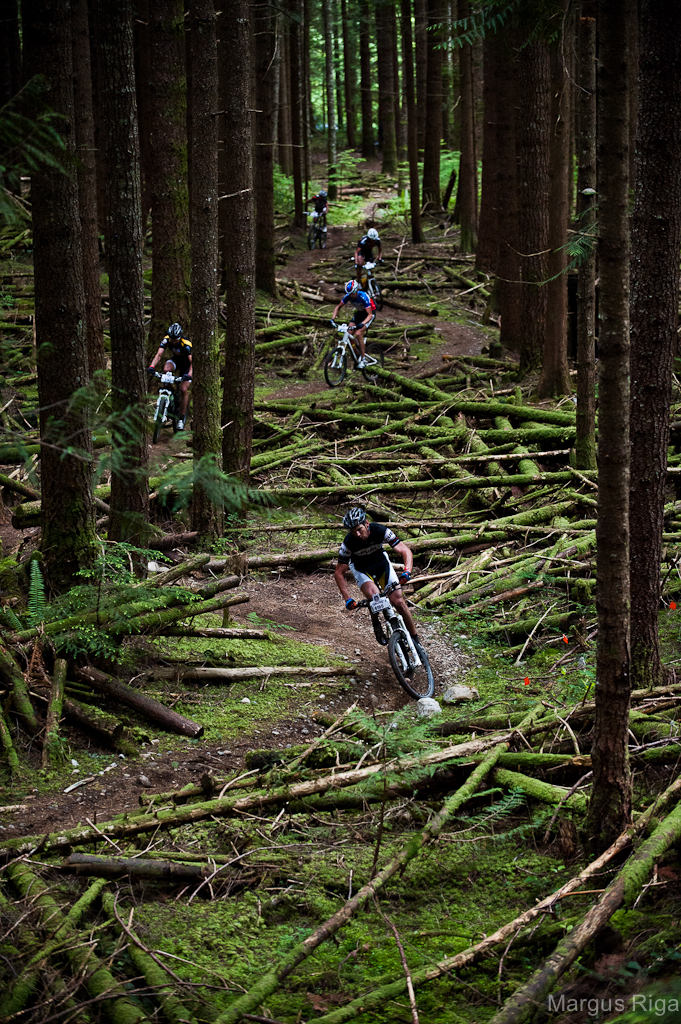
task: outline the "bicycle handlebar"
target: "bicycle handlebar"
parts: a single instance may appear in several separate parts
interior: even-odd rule
[[[175,376],[169,371],[166,373],[159,373],[154,367],[148,367],[147,371],[150,375],[152,374],[158,379],[165,383],[174,384],[179,382],[188,381],[191,383],[192,378],[185,374],[177,376]]]

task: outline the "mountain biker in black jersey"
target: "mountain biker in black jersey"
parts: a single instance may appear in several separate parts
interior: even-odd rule
[[[357,245],[355,253],[355,263],[358,268],[363,267],[366,262],[374,262],[373,253],[374,246],[378,246],[378,260],[382,262],[382,249],[381,242],[378,231],[374,228],[370,228],[366,234],[360,239]],[[358,269],[358,280],[360,273]]]
[[[366,366],[365,358],[366,354],[365,335],[368,328],[375,318],[376,303],[365,291],[361,290],[359,283],[355,280],[346,282],[345,293],[332,314],[331,320],[334,325],[335,319],[341,308],[348,303],[354,307],[355,311],[352,321],[347,330],[355,331],[354,336],[358,344],[360,352],[360,358],[357,363],[357,368],[362,369]]]
[[[183,337],[182,327],[177,323],[172,323],[168,330],[148,368],[149,371],[155,371],[156,367],[160,360],[164,358],[163,372],[169,372],[184,378],[180,386],[180,417],[177,422],[177,430],[184,430],[185,426],[189,399],[189,385],[192,379],[192,346],[190,341]]]
[[[412,551],[387,526],[369,521],[363,508],[355,507],[347,512],[343,519],[343,524],[349,531],[342,542],[334,575],[335,581],[348,609],[353,611],[358,604],[350,595],[346,580],[348,568],[364,596],[370,599],[389,584],[398,584],[388,595],[391,603],[402,616],[411,636],[418,641],[414,620],[403,596],[400,585],[409,581],[413,564]],[[396,553],[402,556],[404,567],[398,579],[396,572],[383,549],[383,544],[389,544]]]
[[[326,224],[328,212],[328,198],[326,190],[320,189],[318,193],[310,197],[305,205],[308,205],[312,202],[316,203],[314,212],[320,220],[320,224],[326,227]]]

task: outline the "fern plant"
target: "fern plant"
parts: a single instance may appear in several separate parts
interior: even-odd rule
[[[30,564],[30,578],[28,604],[28,623],[30,627],[35,627],[41,624],[45,619],[46,605],[45,588],[43,575],[38,561],[34,559]]]

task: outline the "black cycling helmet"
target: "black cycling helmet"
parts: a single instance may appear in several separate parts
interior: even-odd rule
[[[172,340],[180,340],[182,337],[182,326],[178,323],[174,323],[169,326],[168,332],[168,337]]]
[[[350,530],[352,530],[361,525],[366,521],[367,517],[365,511],[359,507],[354,507],[346,513],[343,519],[343,525]]]

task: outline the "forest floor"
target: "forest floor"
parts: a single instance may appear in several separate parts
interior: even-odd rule
[[[22,772],[0,784],[0,803],[19,806],[0,813],[0,843],[25,837],[33,852],[25,863],[46,879],[65,912],[89,882],[64,874],[52,855],[34,849],[34,838],[75,828],[137,823],[140,800],[212,778],[250,794],[253,753],[270,752],[257,782],[266,794],[343,768],[382,763],[377,789],[358,787],[322,802],[285,813],[288,803],[225,816],[212,806],[203,818],[99,843],[99,854],[195,858],[232,870],[201,889],[200,899],[168,880],[115,882],[117,895],[146,946],[173,963],[173,987],[191,1009],[175,1018],[210,1022],[340,908],[392,858],[410,848],[465,780],[474,762],[468,753],[421,775],[398,759],[441,748],[451,740],[417,719],[414,702],[399,687],[365,613],[344,610],[327,556],[305,570],[284,564],[252,568],[239,584],[249,602],[192,621],[200,627],[244,627],[264,631],[260,639],[222,639],[144,635],[122,641],[116,662],[109,654],[97,664],[126,680],[158,668],[177,669],[177,678],[144,678],[143,691],[206,728],[200,740],[171,734],[97,694],[86,699],[121,719],[140,751],[136,757],[116,754],[64,724],[65,764],[44,772],[34,741],[15,733]],[[568,805],[570,791],[586,780],[590,724],[563,732],[563,717],[534,754],[525,736],[516,745],[524,757],[558,757],[539,776],[558,791],[547,804],[491,777],[382,894],[304,962],[245,1019],[300,1024],[340,1013],[349,1001],[405,979],[400,943],[413,973],[446,963],[437,981],[417,987],[415,1002],[391,989],[369,1008],[343,1017],[367,1024],[401,1024],[418,1019],[429,1024],[484,1024],[580,920],[621,864],[616,860],[518,936],[465,969],[446,967],[449,958],[531,908],[576,874],[590,858],[582,814]],[[433,666],[438,700],[451,683],[465,683],[479,691],[475,701],[443,708],[436,721],[458,733],[451,742],[494,736],[531,710],[545,713],[553,704],[564,717],[591,697],[596,649],[583,613],[569,639],[557,626],[531,659],[508,658],[509,638],[493,644],[482,628],[504,612],[444,615],[442,607],[416,609],[418,627]],[[634,907],[623,907],[562,983],[554,1003],[540,1008],[537,1021],[572,1024],[611,1020],[652,979],[674,984],[681,952],[681,861],[676,845],[655,865],[654,880]],[[483,354],[497,332],[476,322],[466,302],[440,292],[419,298],[424,313],[385,306],[375,325],[405,328],[428,321],[436,329],[385,358],[403,379],[428,378],[450,359]],[[221,554],[238,557],[296,554],[302,549],[331,549],[340,542],[343,498],[255,506],[226,536]],[[303,237],[287,228],[279,233],[278,279],[339,296],[352,271],[351,256],[367,221],[395,192],[378,186],[345,225],[332,206],[327,248],[310,252]],[[334,336],[323,324],[334,305],[308,302],[305,312],[320,320],[312,352],[258,360],[255,399],[285,402],[282,419],[312,394],[328,395],[318,357]],[[140,976],[128,943],[107,909],[104,921],[88,917],[81,942],[97,947],[149,1021],[158,1019],[153,984],[143,992],[127,979]],[[25,916],[34,927],[34,908],[20,901],[7,907],[0,888],[0,985],[12,986],[36,949],[21,930]],[[187,665],[338,667],[335,678],[297,675],[230,682],[195,682],[178,676]],[[415,539],[429,534],[418,522],[461,514],[450,498],[423,490],[385,503],[401,522],[416,521]],[[59,987],[48,970],[21,1023],[36,1024],[61,1005],[56,1020],[100,1020],[96,1007],[79,1016]],[[288,761],[355,705],[362,732],[346,730],[345,746],[326,740],[321,752],[333,758],[288,772]],[[636,767],[636,805],[644,806],[673,779],[677,767],[662,761]],[[39,541],[39,528],[15,529],[9,504],[0,509],[3,556],[25,556]],[[181,435],[166,431],[150,454],[155,469],[191,461],[191,428]],[[387,261],[413,259],[404,224],[390,214],[380,228]],[[432,224],[426,250],[456,252],[451,224]],[[673,606],[660,618],[667,662],[679,653]],[[296,317],[304,305],[259,296],[257,304]],[[338,398],[371,402],[371,389],[350,379]],[[543,601],[547,612],[571,600],[550,581]],[[187,517],[158,514],[158,525],[168,532],[188,529]],[[437,555],[425,549],[416,559],[421,574],[440,571]],[[166,795],[157,814],[193,808]],[[545,541],[540,532],[516,541],[524,552]],[[183,583],[204,584],[212,576],[197,569]],[[594,501],[588,488],[579,515],[592,516]],[[482,376],[467,393],[486,396],[487,382]],[[653,1012],[635,1023],[678,1021]],[[487,528],[478,508],[470,525],[481,534]],[[261,485],[276,494],[279,469]],[[191,556],[186,547],[170,553],[176,563]],[[511,489],[521,511],[527,488]],[[546,487],[547,500],[557,504],[565,495]],[[657,718],[670,740],[677,725]],[[385,795],[392,785],[401,786],[399,800]],[[321,429],[310,420],[307,439]]]

